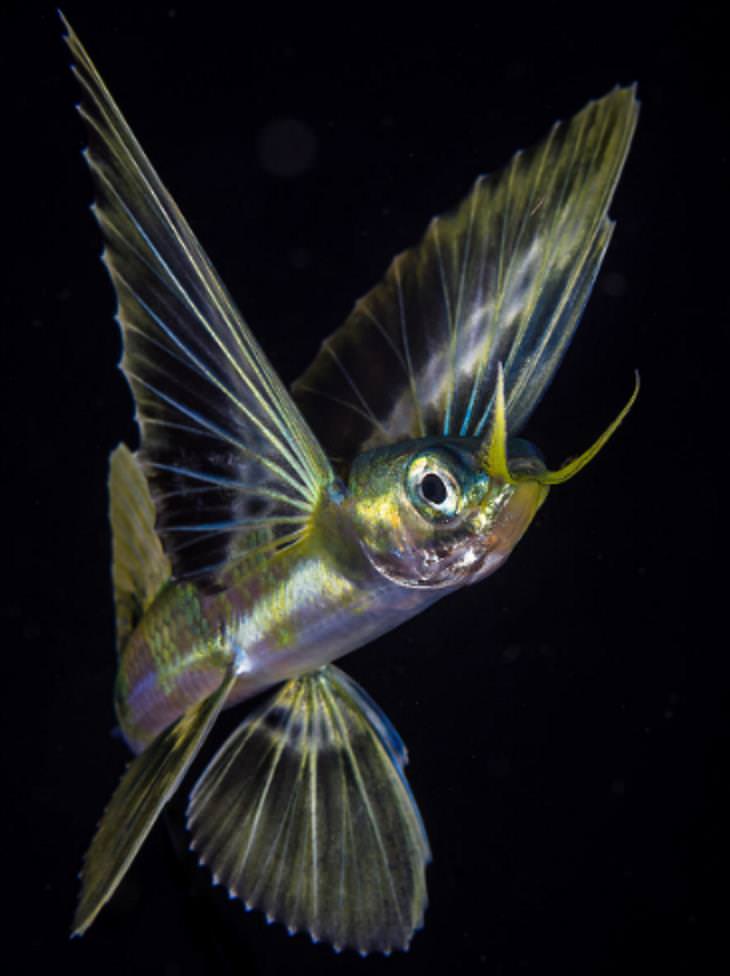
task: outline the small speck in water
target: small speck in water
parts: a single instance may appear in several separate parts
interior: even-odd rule
[[[607,272],[601,281],[601,288],[604,293],[610,297],[617,298],[623,297],[626,293],[628,289],[627,281],[624,275],[618,272]]]
[[[304,122],[294,119],[274,119],[264,125],[258,136],[257,149],[260,162],[264,170],[277,176],[286,177],[297,176],[312,166],[317,153],[317,138],[311,127]]]

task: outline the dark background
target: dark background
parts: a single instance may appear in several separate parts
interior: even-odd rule
[[[21,971],[139,974],[444,971],[501,974],[713,973],[727,971],[727,721],[726,548],[723,540],[727,315],[727,109],[720,21],[700,9],[641,20],[639,5],[554,7],[540,20],[522,6],[502,15],[441,5],[435,15],[341,4],[328,16],[308,5],[294,18],[281,7],[265,17],[251,4],[229,13],[214,4],[110,6],[69,1],[64,9],[278,370],[291,382],[397,252],[417,239],[431,216],[457,202],[479,172],[490,171],[617,82],[638,82],[643,115],[613,209],[618,229],[580,330],[553,387],[526,431],[553,464],[589,443],[625,402],[636,366],[644,382],[638,405],[614,441],[580,477],[554,493],[507,566],[483,585],[467,589],[345,662],[394,721],[411,750],[410,776],[434,849],[427,922],[408,955],[364,960],[294,937],[226,899],[186,852],[181,798],[171,804],[116,897],[83,940],[68,941],[81,857],[127,758],[112,730],[113,631],[106,508],[106,457],[120,438],[134,439],[131,398],[115,365],[120,353],[111,287],[101,266],[74,85],[55,12],[42,4],[2,6],[3,189],[2,375],[4,554],[9,574],[0,599],[4,640],[3,839],[6,951],[19,954]],[[272,123],[283,118],[300,122],[279,145]]]

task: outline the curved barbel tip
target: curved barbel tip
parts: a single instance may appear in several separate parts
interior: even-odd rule
[[[578,456],[565,462],[562,467],[554,471],[547,471],[538,477],[539,483],[550,486],[563,483],[573,477],[593,459],[606,444],[621,424],[633,406],[638,396],[640,388],[640,378],[638,370],[634,370],[634,388],[627,402],[613,421],[587,450]]]
[[[477,454],[477,462],[489,476],[511,484],[526,480],[535,480],[545,486],[561,484],[571,479],[594,458],[610,439],[626,417],[636,401],[640,388],[640,378],[638,370],[634,371],[634,388],[627,402],[613,421],[586,451],[574,458],[567,460],[561,467],[554,471],[546,470],[539,474],[510,471],[507,453],[507,429],[503,366],[499,363],[494,398],[494,412],[489,432]]]

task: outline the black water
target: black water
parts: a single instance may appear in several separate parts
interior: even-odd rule
[[[6,940],[27,973],[66,967],[79,974],[441,972],[511,974],[715,973],[728,969],[725,769],[728,750],[725,508],[727,125],[719,19],[702,11],[642,20],[634,7],[584,8],[580,21],[564,10],[534,21],[528,9],[376,13],[365,6],[288,12],[149,4],[143,13],[69,1],[65,10],[275,365],[291,382],[397,251],[415,241],[432,215],[456,202],[479,172],[492,170],[613,84],[638,81],[643,116],[613,210],[618,228],[579,333],[552,389],[527,432],[553,464],[587,445],[626,400],[635,366],[644,381],[639,403],[615,441],[578,479],[555,492],[507,566],[489,581],[451,598],[346,663],[400,729],[411,753],[409,772],[435,852],[426,925],[407,956],[363,961],[293,937],[229,902],[185,852],[180,800],[172,804],[114,901],[83,940],[68,943],[80,859],[127,757],[112,733],[113,658],[105,479],[108,452],[121,439],[134,437],[131,401],[115,365],[119,354],[112,293],[100,263],[74,85],[52,7],[4,5],[0,15],[3,80],[2,287],[3,552],[8,575],[0,601],[4,651],[3,846]]]

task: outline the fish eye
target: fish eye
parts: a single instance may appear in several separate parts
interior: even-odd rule
[[[448,491],[443,479],[438,475],[432,472],[430,472],[425,475],[420,483],[419,487],[422,497],[427,501],[432,503],[437,506],[443,504],[447,497]]]
[[[408,489],[411,500],[422,515],[430,519],[439,519],[450,518],[457,514],[460,507],[462,495],[460,486],[453,474],[440,459],[430,455],[419,455],[411,462],[408,472]]]

